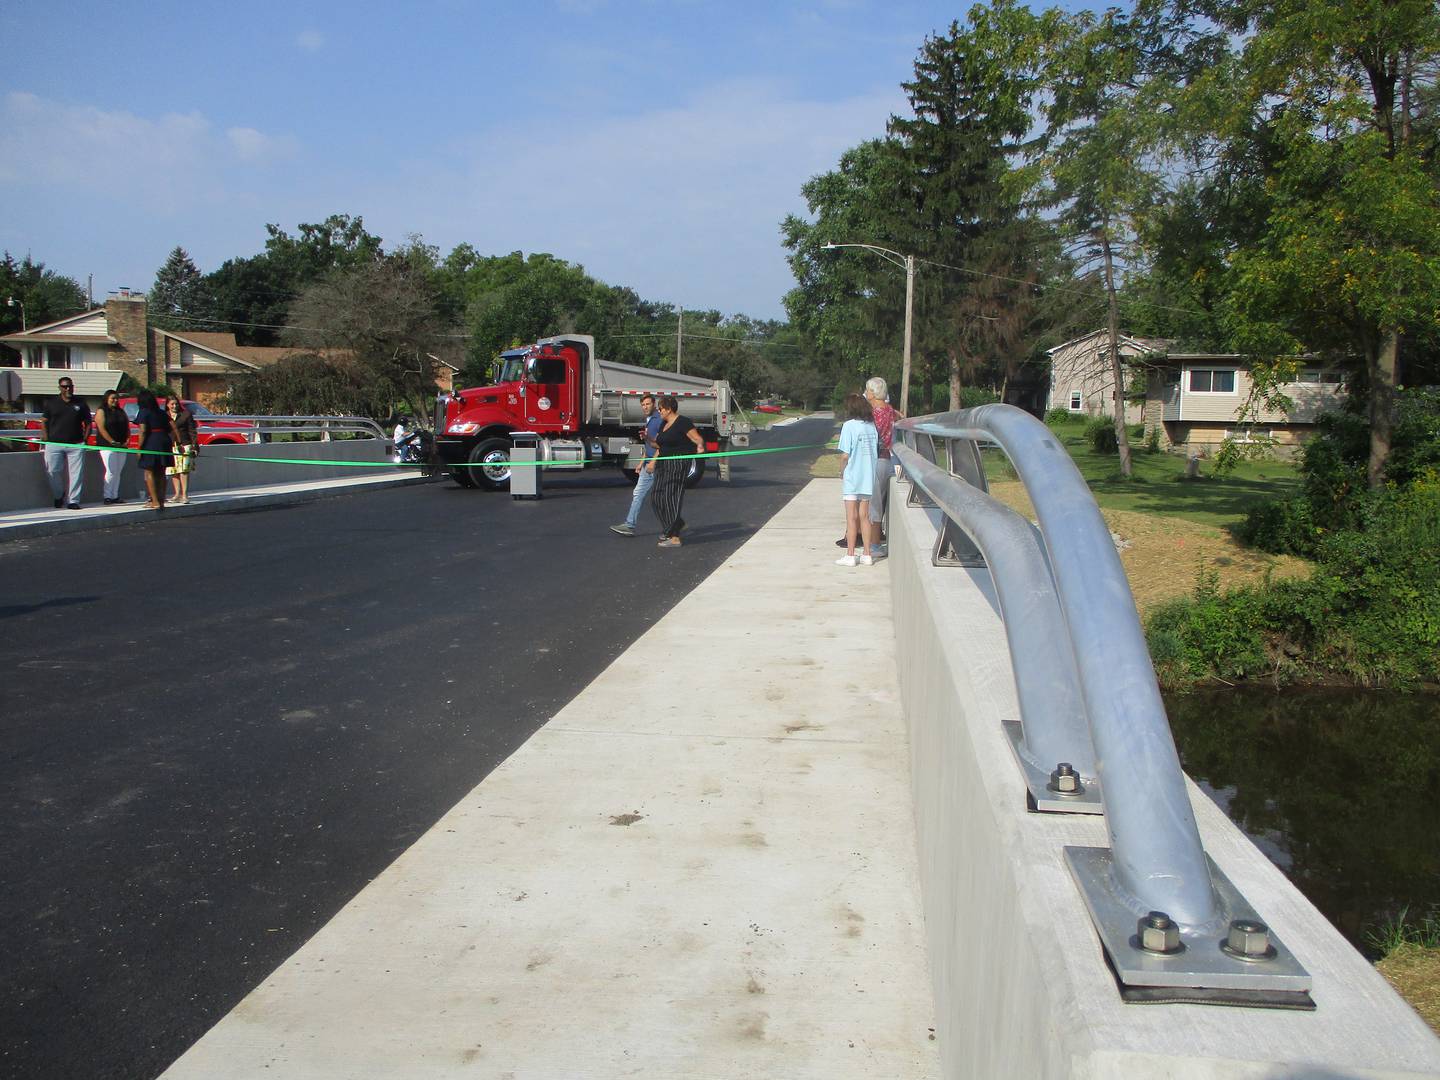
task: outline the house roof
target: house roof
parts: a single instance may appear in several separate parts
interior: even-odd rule
[[[252,371],[269,366],[289,357],[301,355],[320,355],[335,359],[343,355],[334,350],[297,349],[292,347],[242,346],[237,343],[233,332],[189,331],[179,332],[156,328],[156,333],[191,346],[219,359]],[[166,371],[180,372],[186,369],[171,365]]]
[[[80,325],[97,317],[105,321],[105,308],[96,308],[19,332],[0,337],[0,342],[14,346],[45,343],[92,344],[116,345],[120,342],[108,333],[108,322],[104,323],[105,334],[78,330]]]
[[[1121,346],[1129,346],[1142,352],[1162,352],[1168,343],[1167,339],[1148,339],[1136,337],[1122,333],[1118,336]],[[1108,336],[1108,330],[1100,329],[1086,334],[1056,346],[1046,351],[1046,355],[1052,355],[1068,347],[1102,336]]]

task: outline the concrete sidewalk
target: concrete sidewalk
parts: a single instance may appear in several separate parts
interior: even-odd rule
[[[416,470],[401,471],[397,468],[394,472],[377,470],[360,475],[290,483],[283,483],[193,494],[187,504],[168,504],[164,511],[146,509],[144,496],[113,506],[86,503],[81,510],[44,508],[0,513],[0,542],[131,525],[145,524],[182,517],[217,513],[235,509],[303,502],[379,487],[427,482],[431,479],[420,475]]]
[[[342,1077],[932,1077],[939,1071],[917,875],[907,744],[896,679],[888,568],[834,566],[841,515],[838,480],[816,480],[484,781],[165,1073],[167,1078]]]

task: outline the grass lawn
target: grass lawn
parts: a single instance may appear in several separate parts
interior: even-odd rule
[[[1085,477],[1114,536],[1139,611],[1143,615],[1157,605],[1192,593],[1202,576],[1214,576],[1221,588],[1258,584],[1266,579],[1307,575],[1311,565],[1294,557],[1269,555],[1240,546],[1226,528],[1242,520],[1248,503],[1293,491],[1300,483],[1294,467],[1279,461],[1245,462],[1228,478],[1205,475],[1206,463],[1202,463],[1202,477],[1191,481],[1184,478],[1185,459],[1175,454],[1135,452],[1133,476],[1128,482],[1119,476],[1118,457],[1097,455],[1083,439],[1083,423],[1065,423],[1052,428]],[[991,495],[1032,519],[1034,510],[1002,451],[984,451]],[[839,477],[839,453],[823,453],[811,468],[814,477]]]
[[[1291,493],[1299,487],[1299,474],[1290,463],[1275,460],[1245,461],[1226,478],[1212,475],[1210,462],[1202,461],[1199,479],[1185,478],[1186,459],[1174,453],[1145,453],[1142,446],[1132,446],[1133,476],[1127,480],[1120,475],[1117,456],[1096,454],[1083,437],[1083,421],[1055,424],[1050,427],[1077,465],[1102,510],[1116,510],[1171,516],[1222,528],[1240,521],[1250,503]],[[987,475],[993,480],[1007,480],[1016,477],[1003,453],[998,450],[986,451]]]

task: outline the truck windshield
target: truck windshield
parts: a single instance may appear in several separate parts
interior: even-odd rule
[[[520,356],[502,356],[497,363],[495,379],[496,383],[503,383],[519,381],[525,378],[525,359]]]

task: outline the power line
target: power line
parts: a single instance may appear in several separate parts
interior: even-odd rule
[[[986,278],[1030,286],[1038,290],[1071,293],[1093,299],[1102,299],[1106,294],[1095,290],[1072,286],[1043,284],[1024,279],[989,273],[969,268],[950,265],[915,256],[916,262]],[[1204,317],[1207,313],[1196,309],[1176,307],[1133,297],[1127,297],[1124,302],[1144,304],[1153,308]]]
[[[294,330],[321,333],[325,333],[325,328],[285,324],[265,324],[194,316],[172,315],[163,316],[175,321],[236,327],[281,330]],[[707,335],[687,333],[683,335],[686,339],[722,341],[739,344],[800,349],[804,346],[758,339],[731,338],[721,335]],[[614,339],[651,338],[670,338],[674,336],[669,331],[638,334],[616,334],[600,331],[592,336]],[[447,333],[432,336],[449,339],[468,340],[473,336],[467,333],[461,334]]]

